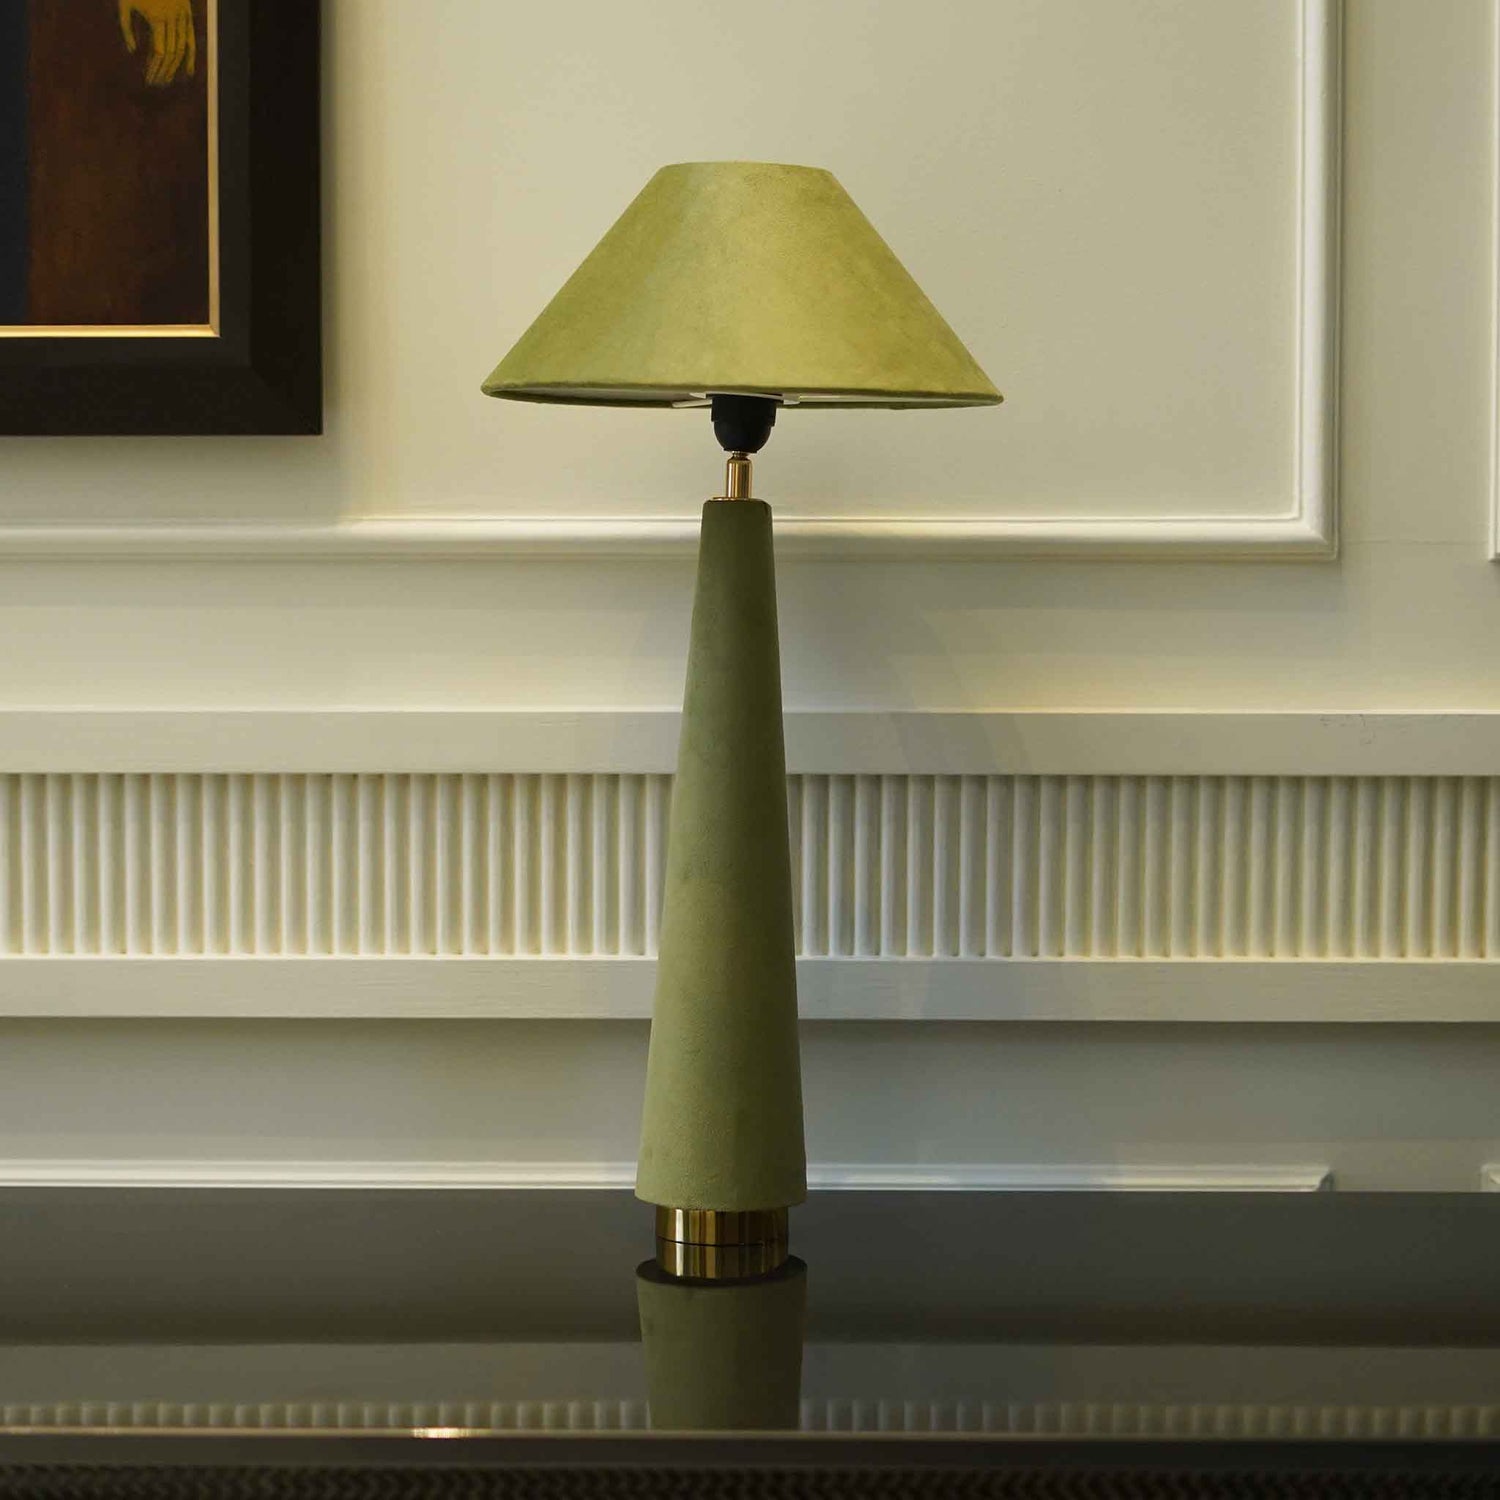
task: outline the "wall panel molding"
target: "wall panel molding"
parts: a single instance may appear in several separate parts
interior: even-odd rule
[[[1143,711],[879,712],[802,710],[786,713],[786,760],[791,773],[910,774],[1486,776],[1500,768],[1500,712],[1211,712]],[[0,772],[139,773],[521,773],[543,768],[558,773],[670,774],[675,764],[681,715],[675,710],[0,709]]]
[[[304,1160],[112,1159],[0,1159],[0,1187],[377,1190],[632,1190],[636,1179],[636,1161],[601,1162],[469,1161],[308,1161]],[[1327,1165],[1185,1164],[841,1163],[812,1161],[808,1165],[808,1186],[817,1191],[1063,1191],[1316,1192],[1333,1188],[1333,1173]]]
[[[778,547],[784,555],[965,557],[1014,555],[1171,556],[1325,558],[1337,551],[1336,499],[1342,39],[1342,0],[1300,0],[1298,11],[1297,225],[1294,370],[1293,490],[1275,515],[1216,513],[1206,499],[1200,515],[1029,517],[999,514],[963,519],[918,514],[889,518],[790,517],[778,523]],[[556,555],[634,556],[683,553],[696,545],[697,518],[596,518],[481,515],[473,517],[356,517],[334,523],[134,523],[95,525],[10,524],[0,527],[0,557],[131,558],[306,557],[331,559]]]
[[[1492,961],[929,960],[805,959],[798,962],[799,1011],[806,1022],[859,1021],[1298,1023],[1500,1022],[1500,987]],[[0,1018],[92,1018],[420,1020],[491,1019],[647,1021],[651,1013],[655,966],[649,959],[469,958],[11,958],[0,959]]]
[[[802,1010],[808,1020],[1468,1021],[1500,1019],[1500,776],[1500,715],[888,714],[791,714],[789,792]],[[0,713],[0,1016],[499,1017],[640,1019],[649,1016],[676,713],[128,712]]]
[[[814,960],[1484,960],[1500,957],[1500,777],[801,775],[788,779],[798,956]],[[654,956],[659,928],[671,778],[660,774],[6,774],[0,775],[0,956],[47,958],[633,959]]]

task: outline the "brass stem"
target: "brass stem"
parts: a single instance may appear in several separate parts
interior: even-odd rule
[[[725,490],[723,494],[714,498],[722,500],[745,500],[751,498],[752,470],[750,454],[736,451],[729,453],[726,464]]]

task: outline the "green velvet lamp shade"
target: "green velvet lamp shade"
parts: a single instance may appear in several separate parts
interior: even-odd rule
[[[525,401],[644,406],[700,405],[717,392],[772,397],[784,405],[878,407],[993,405],[1002,399],[992,383],[830,171],[753,161],[674,164],[659,170],[483,384],[486,394]]]

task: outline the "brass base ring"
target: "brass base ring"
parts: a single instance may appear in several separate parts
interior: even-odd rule
[[[786,1208],[736,1211],[656,1207],[657,1260],[670,1275],[706,1279],[725,1279],[765,1274],[783,1265],[789,1256],[788,1215]]]

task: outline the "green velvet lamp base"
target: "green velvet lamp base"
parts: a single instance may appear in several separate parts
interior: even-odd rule
[[[758,500],[708,501],[703,516],[679,754],[672,801],[661,935],[636,1191],[641,1199],[665,1207],[730,1211],[787,1207],[806,1197],[784,744],[770,508]]]
[[[681,1431],[794,1430],[800,1428],[800,1388],[806,1300],[806,1265],[795,1257],[771,1277],[718,1285],[672,1281],[650,1261],[637,1270],[637,1293],[652,1429]]]

